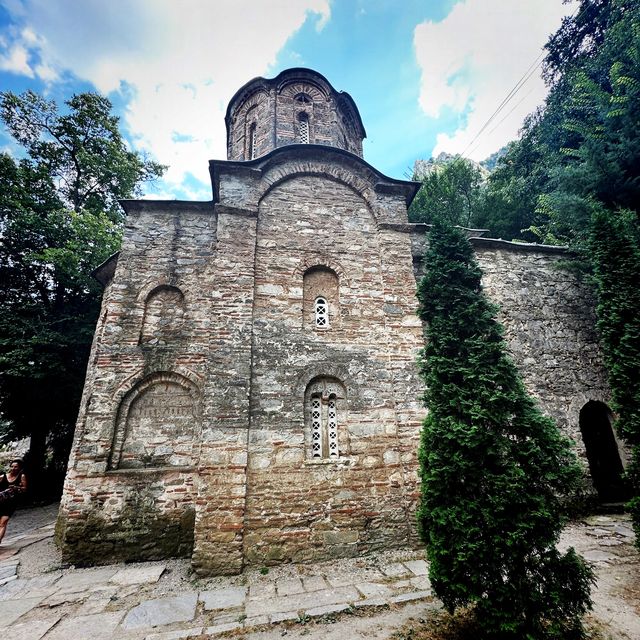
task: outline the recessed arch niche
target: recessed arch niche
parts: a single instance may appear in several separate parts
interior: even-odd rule
[[[171,372],[159,372],[146,377],[125,395],[120,405],[117,415],[112,449],[109,464],[110,469],[135,469],[191,466],[196,462],[200,435],[200,393],[195,384],[181,375]]]

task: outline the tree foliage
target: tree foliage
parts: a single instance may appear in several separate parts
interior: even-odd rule
[[[112,105],[107,98],[95,93],[85,93],[73,96],[67,103],[68,113],[61,115],[54,101],[48,101],[32,91],[28,91],[23,94],[3,93],[0,105],[0,117],[15,140],[24,147],[30,159],[39,167],[49,172],[56,186],[56,194],[67,209],[98,214],[106,213],[115,221],[122,220],[122,213],[117,201],[140,193],[140,185],[161,175],[164,170],[163,166],[127,149],[118,127],[118,118],[111,114]]]
[[[598,290],[598,324],[609,375],[619,432],[632,447],[632,463],[627,473],[636,496],[633,502],[637,536],[640,541],[638,506],[640,500],[639,455],[640,426],[637,388],[628,381],[640,379],[640,337],[635,318],[638,313],[637,284],[640,280],[640,4],[634,0],[581,0],[579,8],[548,41],[543,71],[551,89],[544,105],[526,121],[521,138],[510,145],[507,155],[500,159],[481,196],[479,226],[487,226],[493,235],[568,245],[582,258],[583,267],[593,275]]]
[[[472,162],[458,156],[442,164],[435,163],[422,179],[422,185],[409,209],[409,219],[413,222],[433,223],[437,220],[444,220],[451,223],[469,227],[475,219],[482,176],[480,169]],[[421,176],[414,176],[415,180]]]
[[[640,291],[638,287],[640,270],[640,249],[638,244],[636,216],[633,212],[612,212],[602,207],[593,216],[591,243],[592,258],[599,291],[598,316],[598,326],[609,373],[614,405],[618,411],[617,422],[618,433],[632,446],[632,458],[627,473],[634,496],[629,504],[633,520],[635,532],[640,532],[640,345]]]
[[[590,605],[589,593],[593,575],[573,549],[561,556],[555,546],[562,526],[560,494],[572,490],[581,473],[567,440],[561,436],[552,421],[542,415],[528,395],[513,363],[506,353],[501,328],[495,319],[496,309],[481,292],[481,272],[473,257],[471,245],[460,231],[437,223],[431,231],[425,262],[426,273],[419,286],[420,316],[427,326],[427,341],[421,366],[426,385],[425,399],[429,412],[423,427],[420,452],[422,488],[418,517],[421,534],[427,545],[432,585],[449,611],[473,603],[479,624],[488,638],[581,638],[581,617]]]
[[[4,437],[31,437],[30,455],[34,473],[42,469],[47,441],[54,450],[54,463],[61,472],[66,461],[78,408],[91,341],[99,307],[100,288],[91,276],[92,270],[119,248],[121,215],[117,208],[117,199],[132,196],[142,181],[161,175],[163,168],[126,149],[108,99],[95,94],[76,95],[67,103],[68,113],[61,115],[55,105],[28,91],[20,97],[10,93],[1,94],[0,115],[8,129],[25,148],[28,156],[18,162],[5,153],[0,155],[0,229],[2,240],[0,250],[0,366],[0,410],[9,430]]]

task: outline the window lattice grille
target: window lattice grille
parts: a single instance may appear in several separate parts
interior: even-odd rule
[[[313,397],[311,403],[311,435],[312,457],[322,457],[322,432],[321,409],[321,402],[319,397]]]
[[[299,142],[303,144],[309,144],[310,141],[309,136],[309,123],[308,118],[305,114],[301,114],[299,118]]]
[[[338,457],[339,453],[338,444],[337,415],[336,402],[335,398],[331,398],[328,403],[327,420],[328,443],[329,453],[329,457]]]
[[[335,396],[331,396],[327,399],[320,395],[312,396],[310,405],[311,417],[311,454],[312,458],[339,458],[338,425],[338,420],[337,401]]]
[[[329,314],[327,301],[324,298],[320,297],[316,299],[315,306],[315,323],[316,327],[328,328],[329,324]]]
[[[253,123],[250,128],[249,141],[249,159],[255,159],[256,155],[256,125],[257,124]]]

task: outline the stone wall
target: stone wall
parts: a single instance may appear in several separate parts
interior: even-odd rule
[[[476,257],[483,273],[482,284],[488,297],[500,307],[498,317],[504,327],[506,342],[528,390],[545,414],[554,419],[561,431],[571,439],[584,466],[586,493],[593,493],[584,444],[579,426],[580,411],[590,401],[610,403],[610,393],[596,329],[595,293],[589,283],[581,279],[569,267],[572,256],[566,249],[559,247],[515,243],[479,237],[471,237]],[[426,247],[426,224],[404,226],[412,237],[415,276],[420,277],[422,256]],[[622,460],[626,458],[624,446],[618,443]]]
[[[307,69],[295,69],[282,72],[274,79],[256,78],[242,87],[230,101],[226,119],[228,136],[227,143],[229,160],[250,160],[263,156],[277,148],[296,143],[308,143],[336,147],[362,157],[362,143],[365,133],[357,108],[349,95],[335,90],[322,75]],[[306,120],[307,140],[302,137],[300,119]]]
[[[414,514],[418,493],[417,458],[420,424],[425,412],[415,360],[424,338],[416,311],[414,270],[424,245],[424,225],[407,224],[407,206],[418,185],[387,178],[353,154],[326,146],[299,145],[282,148],[252,162],[211,162],[214,203],[132,201],[125,203],[128,215],[122,251],[97,273],[106,285],[57,527],[65,561],[79,564],[190,555],[199,574],[238,573],[245,564],[264,565],[359,555],[373,550],[417,544]],[[608,393],[594,330],[593,303],[589,289],[558,264],[563,255],[556,250],[474,239],[487,293],[500,305],[510,347],[530,391],[582,451],[577,425],[580,408],[589,400],[608,402]],[[326,302],[325,322],[317,322],[317,298]]]
[[[394,366],[401,366],[408,381],[415,379],[413,361],[420,344],[420,335],[414,331],[408,340],[389,329],[388,323],[395,319],[386,302],[393,298],[395,315],[405,315],[413,329],[412,276],[408,259],[404,261],[404,273],[391,282],[383,269],[382,258],[385,239],[361,193],[322,174],[295,178],[278,184],[259,202],[254,318],[251,427],[250,431],[245,551],[248,561],[266,565],[276,561],[296,561],[353,555],[381,547],[406,544],[414,538],[412,488],[405,475],[414,473],[415,457],[403,462],[395,399]],[[305,423],[310,422],[309,407],[305,407],[305,391],[309,385],[321,380],[338,380],[346,391],[336,411],[341,450],[338,458],[310,458],[310,443],[305,441]],[[329,326],[316,327],[304,320],[303,282],[305,274],[321,266],[338,275],[338,298],[332,298],[332,283],[320,281],[318,291],[329,300]],[[409,255],[409,245],[405,238],[405,257]],[[414,427],[420,417],[412,415]]]
[[[414,361],[421,343],[421,329],[414,313],[414,284],[409,237],[384,225],[403,218],[413,185],[387,179],[360,160],[341,152],[308,147],[270,156],[249,171],[240,163],[213,163],[216,203],[129,202],[124,243],[119,257],[104,267],[106,288],[58,524],[64,557],[78,564],[126,558],[192,554],[193,567],[202,574],[239,572],[245,562],[263,564],[354,555],[374,549],[415,543],[416,456],[419,425],[423,412]],[[324,440],[335,445],[336,456],[314,459],[311,446],[311,402],[322,404]],[[313,315],[304,320],[305,273],[308,297],[324,296],[328,302],[329,326],[316,327]]]
[[[81,565],[120,559],[150,558],[191,554],[197,489],[192,473],[200,452],[204,382],[206,378],[208,339],[207,324],[214,293],[199,284],[211,269],[211,257],[217,235],[211,203],[133,202],[127,204],[128,214],[122,249],[113,277],[104,292],[101,314],[94,340],[75,438],[63,495],[58,530],[65,559]]]

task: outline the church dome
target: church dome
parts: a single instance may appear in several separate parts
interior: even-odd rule
[[[319,144],[340,148],[362,157],[362,140],[367,137],[357,108],[349,93],[336,91],[322,75],[310,69],[294,68],[282,72],[272,79],[256,78],[244,85],[233,97],[228,106],[225,120],[227,131],[227,159],[234,161],[247,161],[263,156],[277,148],[292,144]]]

